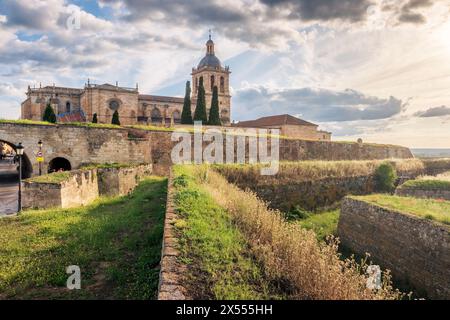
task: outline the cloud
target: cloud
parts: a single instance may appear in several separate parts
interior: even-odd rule
[[[245,120],[262,116],[286,113],[299,116],[307,120],[322,122],[328,122],[387,119],[402,112],[406,105],[400,100],[394,97],[390,97],[385,99],[366,95],[357,91],[349,89],[342,91],[335,91],[324,89],[303,88],[289,89],[271,89],[261,86],[241,89],[236,92],[234,103],[235,117],[241,120]]]
[[[416,12],[414,10],[433,6],[435,0],[410,0],[401,7],[400,12],[398,19],[399,22],[417,24],[422,24],[426,22],[426,17],[422,13]]]
[[[366,0],[313,0],[261,0],[261,2],[272,8],[276,9],[287,10],[288,12],[287,16],[292,19],[300,19],[304,21],[310,21],[314,20],[325,21],[337,19],[353,22],[364,20],[367,14],[367,10],[372,3],[372,1]]]
[[[450,108],[443,105],[444,106],[430,108],[424,111],[418,112],[414,114],[415,116],[423,118],[440,117],[446,116],[450,115]]]

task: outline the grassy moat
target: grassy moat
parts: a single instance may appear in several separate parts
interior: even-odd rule
[[[88,206],[72,209],[59,209],[23,212],[19,217],[0,219],[0,299],[155,299],[157,290],[167,187],[167,180],[163,178],[151,177],[142,182],[130,196],[111,198],[103,198]],[[77,264],[81,270],[81,290],[69,291],[66,287],[66,282],[69,276],[66,272],[66,267]]]

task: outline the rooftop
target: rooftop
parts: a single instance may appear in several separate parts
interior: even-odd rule
[[[144,100],[160,102],[171,103],[182,103],[184,102],[184,98],[172,97],[165,96],[149,95],[139,95],[139,100]]]
[[[312,123],[295,117],[288,114],[284,114],[282,115],[277,115],[265,117],[260,118],[256,120],[242,121],[236,124],[236,126],[241,127],[263,127],[272,126],[291,125],[308,126],[312,126],[317,127],[318,125]]]

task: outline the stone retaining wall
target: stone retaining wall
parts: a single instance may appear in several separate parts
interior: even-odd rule
[[[91,203],[100,196],[121,196],[130,193],[139,183],[142,178],[152,173],[152,165],[141,165],[141,166],[122,168],[100,168],[96,169],[72,171],[70,176],[67,180],[60,183],[42,183],[27,181],[23,182],[23,208],[28,209],[32,208],[37,209],[43,209],[56,207],[63,208],[69,208],[86,205]]]
[[[263,200],[269,203],[271,208],[280,210],[284,212],[288,211],[297,206],[307,210],[314,210],[333,205],[348,195],[366,195],[375,192],[375,183],[373,175],[349,176],[326,178],[313,180],[301,181],[302,176],[293,176],[292,179],[285,179],[280,183],[278,176],[266,176],[248,177],[243,171],[242,174],[229,177],[223,173],[230,183],[232,183],[244,190],[249,189],[254,192]],[[416,177],[421,173],[415,172],[410,173],[402,172],[402,181],[407,181]]]
[[[139,183],[143,177],[148,176],[152,173],[152,165],[141,165],[141,166],[125,168],[104,168],[98,169],[98,176],[99,194],[101,195],[110,196],[125,195],[133,191]]]
[[[81,171],[73,171],[71,175],[67,180],[60,183],[40,183],[27,181],[23,182],[23,188],[22,195],[23,201],[22,205],[24,209],[34,208],[35,209],[43,209],[56,207],[63,208],[70,208],[89,204],[99,196],[99,190],[96,170],[91,170]]]
[[[186,273],[186,266],[182,264],[177,260],[180,255],[177,239],[173,224],[178,218],[173,201],[174,192],[173,187],[173,181],[170,173],[169,175],[166,210],[164,226],[163,247],[162,247],[160,275],[158,293],[158,300],[188,300],[187,291],[183,285],[183,277]]]
[[[342,202],[341,214],[338,226],[338,235],[343,246],[362,256],[370,252],[370,258],[383,268],[391,270],[395,280],[409,284],[420,294],[424,294],[430,298],[439,299],[450,299],[450,226],[384,208],[357,199],[347,198]]]

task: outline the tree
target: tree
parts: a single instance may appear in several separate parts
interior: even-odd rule
[[[119,126],[121,125],[119,117],[119,112],[116,110],[113,115],[112,119],[112,123],[113,125],[117,125]]]
[[[210,111],[208,124],[210,125],[217,126],[221,126],[221,122],[219,114],[219,108],[218,91],[218,87],[214,85],[213,92],[211,106]]]
[[[184,101],[182,113],[181,118],[181,124],[193,124],[193,122],[191,110],[191,92],[190,83],[188,80],[186,83],[186,88]]]
[[[43,121],[44,121],[52,123],[56,123],[57,121],[56,116],[53,109],[50,104],[47,104],[45,111],[44,110]]]
[[[92,123],[98,123],[98,118],[97,113],[94,113]]]
[[[376,169],[375,174],[375,179],[376,187],[377,191],[382,192],[390,192],[394,191],[397,178],[397,174],[395,169],[391,163],[387,162],[382,164]]]
[[[194,116],[194,121],[201,121],[203,125],[204,124],[207,124],[207,115],[206,106],[205,95],[205,91],[203,83],[203,78],[200,78],[197,97],[197,102],[195,111]]]

